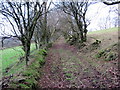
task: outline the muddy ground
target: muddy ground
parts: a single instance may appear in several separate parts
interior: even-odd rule
[[[98,60],[94,58],[93,54],[92,52],[85,52],[78,50],[79,49],[74,46],[71,46],[65,42],[64,38],[60,37],[53,45],[51,49],[50,47],[48,54],[46,58],[46,63],[43,68],[41,79],[39,81],[39,87],[42,88],[114,88],[119,87],[119,81],[118,77],[119,77],[118,71],[118,67],[117,62],[119,60],[110,61]]]

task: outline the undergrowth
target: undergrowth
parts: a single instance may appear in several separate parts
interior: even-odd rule
[[[108,61],[115,60],[118,56],[118,52],[117,54],[118,48],[118,44],[116,43],[112,45],[105,49],[99,50],[97,54],[94,56],[97,58],[103,58],[103,60]]]
[[[10,86],[12,88],[27,89],[35,89],[37,86],[37,80],[39,80],[41,74],[41,70],[40,69],[45,63],[45,56],[47,55],[47,51],[43,49],[39,49],[41,50],[35,52],[34,58],[35,60],[28,66],[27,66],[25,70],[21,72],[21,75],[19,76],[13,77],[15,78],[11,81]]]

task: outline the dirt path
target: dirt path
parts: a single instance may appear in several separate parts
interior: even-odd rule
[[[42,88],[66,88],[66,87],[70,88],[74,87],[79,88],[109,88],[118,86],[118,84],[115,78],[110,74],[106,74],[99,70],[99,68],[96,68],[94,64],[93,66],[93,63],[91,63],[84,59],[84,55],[79,55],[76,48],[73,46],[71,46],[66,43],[65,42],[64,38],[60,38],[53,46],[54,47],[50,48],[48,55],[46,59],[46,63],[43,68],[43,73],[41,79],[39,81],[39,86]],[[109,79],[112,77],[114,78],[114,82],[113,79]],[[103,65],[100,63],[95,63]]]

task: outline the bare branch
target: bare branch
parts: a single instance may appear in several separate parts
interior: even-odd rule
[[[113,2],[110,3],[108,2],[102,2],[107,5],[111,5],[120,4],[120,1],[117,1]]]

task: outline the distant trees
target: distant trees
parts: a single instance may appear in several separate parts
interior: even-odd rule
[[[67,40],[67,36],[68,38],[71,34],[69,33],[73,30],[71,30],[71,25],[68,20],[69,15],[68,15],[61,10],[62,9],[54,8],[54,10],[49,13],[48,14],[49,18],[48,16],[48,25],[49,31],[48,29],[49,33],[49,38],[51,43],[52,42],[56,40],[58,38],[63,35]]]
[[[107,5],[113,5],[120,4],[120,1],[119,0],[117,1],[104,1],[103,3]],[[120,21],[118,17],[117,18],[115,17],[113,22],[115,27],[118,26],[120,25],[118,25]],[[119,17],[120,14],[118,10],[117,8],[115,11],[115,13],[117,13]]]
[[[102,29],[107,29],[112,27],[118,27],[118,24],[120,22],[120,20],[119,20],[118,16],[119,16],[118,5],[115,5],[115,6],[108,6],[106,7],[108,9],[108,11],[107,10],[105,16],[102,17],[101,19],[99,20],[98,25],[99,27],[102,30]],[[103,12],[100,12],[103,13]],[[106,16],[106,17],[105,17]]]
[[[47,6],[47,2],[45,2],[43,6],[43,15],[41,16],[40,17],[37,22],[34,33],[34,37],[36,45],[37,50],[38,49],[43,45],[48,43],[48,41],[47,34],[48,36],[47,31],[47,14],[48,10]]]
[[[119,8],[115,8],[113,12],[118,16],[114,18],[114,26],[116,27],[120,27],[120,20],[119,16],[120,16]]]
[[[111,18],[112,8],[110,7],[111,8],[107,7],[109,8],[108,14],[106,11],[106,17],[102,17],[98,23],[98,25],[100,29],[101,30],[111,28],[112,24],[110,23],[112,22]],[[102,13],[102,12],[101,11],[101,13]]]
[[[56,9],[56,7],[53,8],[48,11],[48,9],[47,9],[49,6],[47,4],[46,2],[46,6],[45,5],[44,8],[43,13],[47,12],[46,14],[42,15],[39,19],[35,29],[34,36],[36,44],[36,47],[39,48],[43,48],[49,46],[49,44],[50,44],[55,41],[58,37],[60,37],[62,29],[62,25],[61,20],[63,20],[61,17],[63,16],[63,12],[61,12],[61,10]],[[67,23],[64,23],[64,27],[65,25]],[[48,7],[46,8],[47,5]]]
[[[27,65],[29,64],[27,63],[29,60],[30,51],[31,39],[33,35],[34,30],[38,20],[43,13],[43,5],[46,3],[44,2],[40,4],[39,2],[11,2],[8,0],[7,1],[2,3],[1,1],[0,6],[0,13],[5,16],[11,25],[13,29],[12,31],[16,36],[22,43],[23,49],[25,53],[26,66]]]
[[[45,3],[47,4],[44,4],[43,11],[44,15],[42,15],[39,19],[35,29],[34,35],[36,46],[36,48],[40,49],[38,48],[43,48],[47,46],[49,46],[47,45],[51,42],[51,38],[53,37],[55,36],[53,36],[56,30],[54,27],[57,26],[53,23],[51,22],[56,22],[53,20],[57,18],[53,17],[51,17],[51,14],[55,16],[53,13],[55,11],[52,11],[52,9],[48,11],[48,9],[50,5],[51,4],[50,2],[48,7],[48,5],[46,1]]]
[[[85,1],[86,2],[81,2],[75,1],[77,2],[71,1],[73,2],[62,2],[61,4],[61,8],[66,14],[70,15],[73,21],[75,20],[75,22],[72,22],[73,24],[76,23],[78,30],[73,33],[76,33],[74,37],[75,40],[75,37],[77,41],[83,43],[81,42],[85,42],[87,39],[86,35],[88,30],[87,30],[86,15],[87,10],[89,5],[89,3]]]
[[[49,42],[53,42],[60,37],[62,29],[61,19],[62,21],[61,16],[62,18],[63,14],[59,9],[54,8],[54,10],[53,10],[49,13],[48,14],[49,18],[48,16],[48,23],[47,21],[48,27],[48,33],[49,35],[48,34],[49,38]],[[64,23],[64,25],[65,25],[65,24]]]

